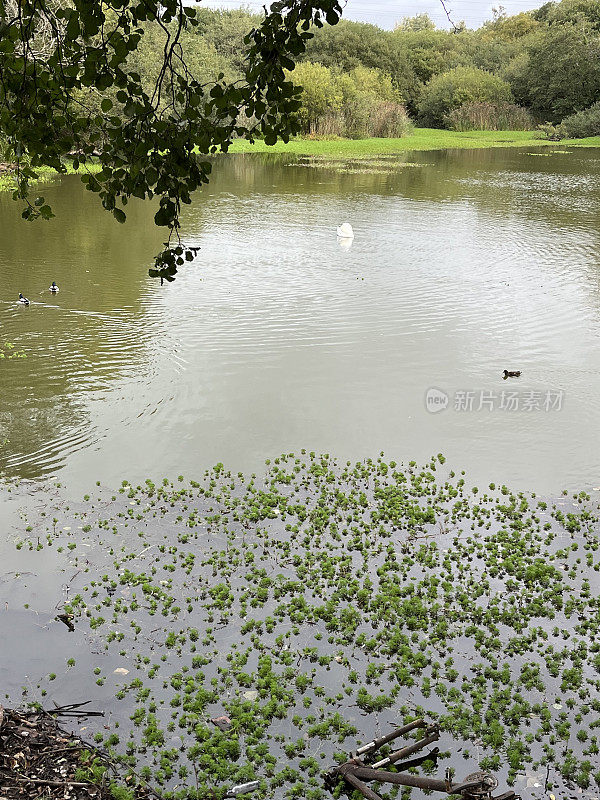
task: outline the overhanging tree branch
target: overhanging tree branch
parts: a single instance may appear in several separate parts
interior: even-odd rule
[[[299,132],[293,113],[299,108],[298,91],[284,74],[304,51],[313,27],[338,23],[342,9],[338,0],[278,0],[267,10],[261,23],[246,37],[247,57],[242,81],[228,82],[221,76],[211,86],[199,82],[188,67],[180,43],[181,32],[197,24],[196,11],[177,0],[122,0],[114,4],[97,0],[0,0],[0,131],[19,160],[18,186],[14,196],[27,202],[22,216],[27,219],[52,217],[51,209],[41,197],[32,204],[28,198],[29,181],[36,177],[36,168],[44,164],[65,172],[64,156],[75,152],[75,165],[86,164],[98,150],[101,172],[81,176],[89,190],[98,194],[103,206],[121,223],[127,218],[124,209],[130,197],[160,197],[155,223],[168,229],[168,239],[149,274],[171,281],[180,266],[195,256],[195,250],[179,242],[181,205],[191,203],[191,193],[208,181],[211,165],[202,155],[227,150],[236,136],[252,140],[259,133],[268,145]],[[133,56],[149,27],[158,26],[165,36],[163,59],[153,91],[148,95],[133,65]],[[92,118],[77,95],[86,91],[98,94],[101,110]],[[241,124],[240,114],[256,121],[251,128]]]

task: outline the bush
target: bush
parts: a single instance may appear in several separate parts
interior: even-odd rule
[[[415,129],[403,105],[396,103],[381,101],[374,105],[361,101],[356,100],[351,104],[345,106],[343,110],[331,111],[321,115],[314,119],[309,128],[303,132],[310,137],[325,138],[341,137],[354,139],[369,138],[399,138],[409,135]]]
[[[302,88],[300,99],[302,105],[297,113],[302,126],[303,133],[310,136],[362,138],[373,137],[400,137],[409,133],[412,127],[404,106],[389,77],[379,71],[360,66],[343,73],[315,63],[301,62],[290,75],[294,83]]]
[[[331,70],[327,67],[317,63],[304,62],[297,65],[290,77],[296,86],[301,86],[302,90],[300,97],[302,105],[298,114],[304,133],[317,133],[318,121],[325,116],[335,116],[341,109],[343,97],[339,84]]]
[[[414,126],[409,118],[404,106],[397,103],[387,102],[382,102],[373,112],[371,119],[372,127],[372,131],[371,135],[378,138],[400,138],[408,135],[413,132]]]
[[[445,125],[452,130],[459,131],[484,130],[496,131],[501,130],[532,130],[535,126],[535,122],[527,109],[507,101],[495,102],[480,102],[466,103],[445,116]]]
[[[424,89],[419,105],[419,114],[422,122],[426,125],[437,127],[443,127],[446,116],[456,109],[468,103],[491,102],[489,103],[509,102],[513,99],[510,86],[500,78],[486,71],[472,67],[458,67],[442,74],[434,76]]]
[[[581,138],[600,135],[600,102],[596,102],[591,106],[584,110],[571,115],[564,119],[559,127],[561,134],[566,138]]]
[[[559,125],[558,127],[549,122],[538,124],[537,129],[540,133],[540,138],[546,139],[550,141],[559,141],[564,138]]]

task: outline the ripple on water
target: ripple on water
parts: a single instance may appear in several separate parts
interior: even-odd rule
[[[56,226],[43,241],[38,228],[28,228],[28,264],[23,261],[24,247],[10,249],[22,231],[1,203],[11,234],[0,243],[0,260],[11,293],[23,290],[35,301],[28,310],[11,303],[0,305],[1,339],[16,342],[30,358],[2,363],[3,392],[0,401],[0,436],[11,439],[2,456],[3,468],[33,477],[44,474],[86,472],[95,480],[96,458],[115,473],[144,473],[153,465],[177,473],[233,454],[241,468],[252,468],[275,451],[308,444],[359,456],[384,448],[395,456],[420,458],[441,450],[496,479],[498,468],[530,485],[531,460],[546,484],[558,489],[562,472],[584,475],[595,470],[595,434],[582,443],[581,425],[592,426],[600,398],[600,294],[598,290],[597,181],[600,161],[569,154],[536,159],[514,151],[432,155],[429,165],[392,174],[349,174],[248,159],[219,161],[209,195],[184,213],[185,237],[201,248],[198,260],[184,268],[175,284],[161,287],[146,277],[145,268],[156,248],[150,212],[134,205],[126,228],[107,224],[91,199],[66,180],[57,191],[55,202],[73,205],[67,249]],[[566,410],[552,419],[448,414],[433,418],[425,412],[422,398],[429,385],[448,389],[505,388],[499,377],[503,367],[522,369],[529,388],[565,388]],[[48,274],[62,286],[57,299],[35,294],[31,287]],[[349,249],[341,249],[334,231],[342,221],[351,221],[356,235]]]

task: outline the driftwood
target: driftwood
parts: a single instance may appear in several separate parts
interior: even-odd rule
[[[86,701],[84,702],[71,704],[60,706],[56,706],[52,709],[43,710],[43,713],[55,716],[89,717],[104,716],[104,712],[83,709],[92,701]]]
[[[368,786],[369,782],[422,789],[426,792],[440,792],[450,796],[460,796],[461,800],[522,800],[513,790],[495,796],[491,793],[498,787],[498,781],[494,776],[481,771],[470,774],[464,780],[455,782],[449,769],[442,780],[419,775],[407,771],[428,761],[436,763],[440,750],[436,747],[423,755],[415,756],[416,753],[439,739],[440,733],[437,725],[429,725],[422,719],[418,719],[368,743],[349,756],[348,761],[331,769],[326,776],[325,785],[331,791],[338,789],[342,781],[350,788],[358,790],[366,800],[381,800],[380,795]],[[398,738],[416,729],[422,729],[423,736],[412,743],[390,753],[379,759],[376,752]]]
[[[59,726],[55,716],[96,716],[102,713],[83,710],[84,702],[47,710],[39,709],[19,712],[3,708],[0,704],[0,799],[5,800],[66,800],[111,800],[110,783],[123,783],[133,790],[136,800],[150,800],[157,797],[152,790],[141,785],[136,785],[134,780],[121,781],[107,754]],[[82,780],[79,771],[99,758],[107,768],[100,781]]]

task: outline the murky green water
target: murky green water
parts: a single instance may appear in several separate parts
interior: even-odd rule
[[[385,451],[388,458],[421,460],[441,451],[476,482],[495,481],[546,492],[599,485],[600,336],[599,151],[589,150],[536,154],[513,150],[430,152],[371,164],[293,164],[270,157],[231,156],[216,163],[212,184],[184,216],[186,239],[202,249],[173,285],[162,287],[147,277],[146,269],[162,240],[149,207],[135,204],[124,227],[114,222],[73,176],[44,189],[58,216],[49,223],[27,224],[8,195],[0,195],[1,342],[13,342],[28,358],[0,361],[0,467],[9,476],[39,479],[55,476],[79,491],[99,480],[116,486],[123,477],[193,475],[220,460],[233,469],[253,470],[274,454],[308,448],[355,459]],[[432,387],[447,393],[448,407],[435,415],[426,409],[425,396]],[[351,222],[357,236],[349,249],[335,237],[337,224]],[[502,381],[504,367],[524,372],[519,380]],[[33,301],[28,309],[15,304],[20,290]],[[62,289],[56,298],[45,290],[54,279]]]
[[[202,250],[173,286],[159,287],[145,272],[162,239],[148,206],[134,205],[127,226],[118,226],[72,176],[46,189],[58,217],[44,226],[23,223],[12,200],[0,194],[1,344],[13,342],[28,358],[0,361],[0,468],[8,477],[25,477],[46,490],[3,487],[0,509],[0,685],[13,704],[22,697],[61,704],[89,699],[108,716],[80,728],[85,737],[120,723],[124,741],[139,697],[124,689],[141,675],[164,707],[159,713],[170,749],[184,744],[185,734],[167,728],[173,698],[163,676],[188,667],[188,653],[168,637],[198,627],[209,680],[221,680],[218,700],[204,709],[206,721],[244,696],[262,714],[253,651],[246,678],[233,688],[221,667],[250,641],[283,665],[294,651],[294,669],[309,672],[318,689],[290,699],[289,710],[339,711],[365,738],[382,732],[418,705],[442,715],[456,698],[426,688],[431,674],[414,660],[419,685],[399,680],[394,707],[366,715],[345,668],[388,670],[389,652],[362,648],[358,639],[339,644],[322,612],[293,624],[279,593],[265,603],[263,581],[295,580],[292,589],[312,602],[358,605],[358,581],[348,590],[349,575],[369,576],[387,597],[385,607],[374,604],[359,630],[387,645],[386,625],[409,632],[412,649],[457,666],[443,676],[470,704],[485,701],[514,737],[531,743],[534,762],[518,765],[516,783],[525,796],[598,797],[582,776],[564,781],[562,743],[552,773],[538,760],[540,747],[567,717],[572,727],[568,744],[579,761],[593,751],[579,736],[596,726],[597,667],[592,670],[597,614],[597,495],[588,506],[563,497],[552,509],[502,493],[498,502],[470,489],[491,480],[552,495],[565,485],[581,489],[599,485],[597,428],[600,307],[598,235],[600,153],[591,150],[543,155],[497,150],[422,154],[370,164],[294,164],[268,157],[231,157],[218,161],[210,188],[185,217],[186,238]],[[273,464],[263,497],[247,478],[211,472],[196,494],[177,481],[155,497],[155,487],[95,490],[97,480],[112,486],[162,475],[196,477],[215,461],[247,473],[275,455],[304,448],[359,460],[385,450],[389,459],[423,461],[432,453],[445,452],[447,470],[464,467],[472,480],[443,495],[450,507],[415,538],[411,491],[375,462],[338,479],[306,455],[287,483]],[[488,752],[465,723],[443,737],[459,776],[475,768]],[[386,616],[399,585],[409,596],[415,586],[429,604],[420,635],[401,604],[397,618]],[[481,632],[479,591],[486,591],[486,612],[502,611],[482,640],[463,628],[466,596]],[[106,624],[83,615],[71,633],[55,615],[81,594]],[[476,685],[480,657],[494,663],[499,646],[511,680],[493,675],[485,692]],[[511,703],[496,696],[499,680],[534,704],[507,722]],[[408,472],[414,496],[428,508],[437,496],[426,474]],[[354,742],[314,744],[306,752],[324,751],[319,770]],[[170,603],[158,614],[140,594],[140,579],[146,583]],[[230,587],[236,603],[224,611],[211,593],[219,580]],[[259,639],[245,629],[247,592],[253,593],[250,614],[266,626]],[[336,239],[336,226],[349,220],[357,233],[351,246]],[[273,724],[283,744],[299,736],[287,718]],[[528,686],[522,670],[532,658],[541,668],[541,679]],[[582,686],[562,686],[572,661]],[[445,575],[443,615],[438,616],[438,577]],[[524,371],[519,380],[502,381],[503,367]],[[377,695],[392,686],[378,677],[368,690]],[[497,771],[503,786],[509,777],[503,752]],[[397,560],[389,585],[379,567]],[[29,309],[15,304],[20,290],[33,300]],[[320,526],[324,507],[332,512],[330,529]],[[56,298],[46,290],[53,279],[62,287]],[[514,615],[514,586],[519,586],[519,614]],[[163,665],[155,678],[143,663]],[[48,488],[54,475],[67,489]],[[541,567],[553,563],[552,584]],[[396,667],[414,664],[404,652]],[[541,733],[541,712],[552,720]]]

